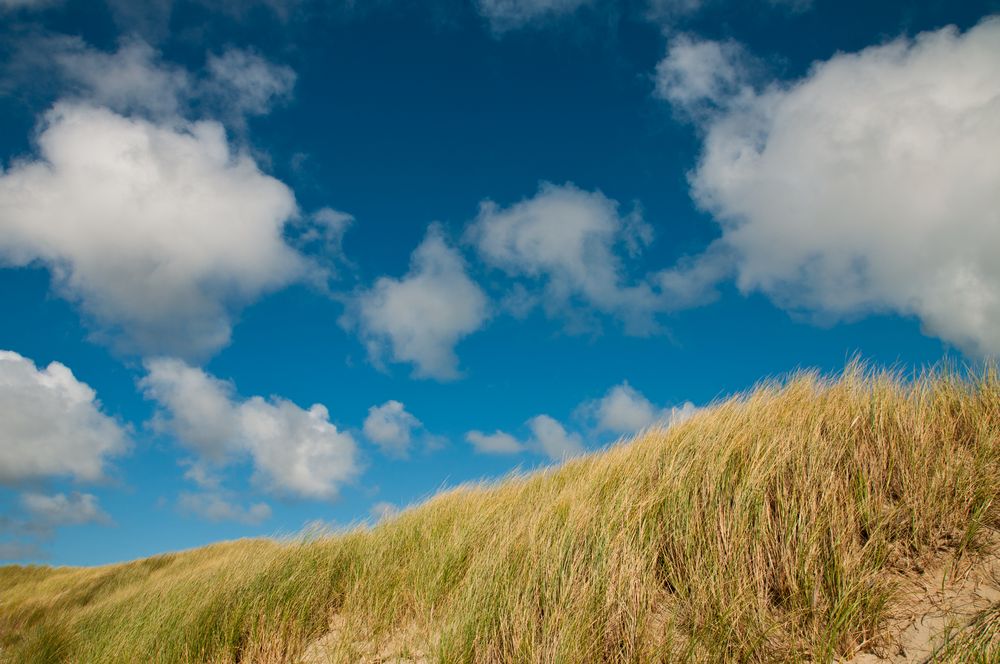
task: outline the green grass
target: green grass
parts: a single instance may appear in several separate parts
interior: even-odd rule
[[[403,651],[440,662],[519,662],[826,661],[877,640],[886,625],[896,574],[938,555],[942,544],[960,554],[981,547],[983,530],[1000,528],[1000,382],[992,370],[972,379],[942,372],[913,381],[852,366],[835,380],[804,373],[722,402],[669,429],[650,431],[607,450],[543,472],[445,492],[372,528],[291,541],[241,540],[119,565],[88,568],[0,567],[0,659],[12,662],[293,662],[334,623],[332,660],[349,662]]]

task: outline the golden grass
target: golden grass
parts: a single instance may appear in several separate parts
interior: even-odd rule
[[[981,545],[983,528],[1000,528],[1000,381],[992,370],[971,378],[944,371],[910,381],[853,365],[834,380],[806,372],[719,403],[684,422],[543,472],[446,492],[373,528],[296,541],[244,540],[95,569],[0,567],[0,659],[13,662],[296,662],[324,633],[336,662],[397,653],[442,662],[526,662],[829,661],[878,640],[885,625],[895,572],[920,564],[943,546],[962,554]]]

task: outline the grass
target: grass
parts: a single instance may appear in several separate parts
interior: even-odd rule
[[[290,541],[242,540],[100,568],[0,567],[0,660],[12,662],[297,662],[309,643],[326,634],[334,662],[405,653],[440,662],[517,662],[828,661],[880,640],[898,573],[918,566],[945,548],[964,555],[982,546],[984,529],[1000,528],[1000,381],[992,369],[972,378],[943,370],[910,380],[853,365],[835,379],[804,372],[718,403],[676,426],[650,431],[606,450],[542,472],[447,491],[372,528]],[[950,642],[956,648],[996,648],[995,615],[980,638],[974,630]]]
[[[950,634],[935,654],[933,661],[943,664],[994,664],[1000,661],[1000,603],[995,603],[991,607],[980,613],[968,628],[955,634]]]

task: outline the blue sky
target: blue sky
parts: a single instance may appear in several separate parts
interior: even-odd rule
[[[373,520],[446,487],[546,465],[600,447],[658,421],[675,421],[721,397],[804,366],[835,372],[853,355],[908,370],[950,359],[975,365],[1000,349],[1000,18],[1000,3],[675,0],[481,0],[477,1],[161,0],[155,3],[0,0],[0,556],[9,561],[96,565],[235,537],[293,533],[316,521],[334,528]]]

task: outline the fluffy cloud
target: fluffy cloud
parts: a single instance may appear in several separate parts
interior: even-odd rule
[[[242,115],[261,115],[267,113],[273,106],[290,98],[296,79],[296,73],[288,66],[275,65],[256,54],[245,50],[231,48],[218,55],[210,55],[206,65],[209,75],[205,83],[204,97],[215,97],[215,101],[224,108]]]
[[[178,499],[178,506],[181,510],[210,521],[232,521],[252,525],[257,525],[270,518],[272,512],[270,507],[265,503],[255,503],[245,507],[230,500],[225,493],[214,491],[198,493],[183,492]]]
[[[521,27],[531,22],[571,13],[585,5],[590,4],[591,0],[475,0],[475,5],[477,9],[489,22],[492,29],[498,33]]]
[[[102,413],[100,404],[93,389],[76,379],[70,369],[55,361],[40,371],[31,360],[11,351],[0,351],[0,483],[9,484],[55,476],[68,476],[83,481],[96,481],[102,479],[108,458],[124,452],[129,444],[127,433],[114,419]]]
[[[461,255],[446,243],[438,226],[432,225],[422,243],[413,253],[409,272],[402,278],[383,277],[377,280],[371,289],[358,295],[342,322],[347,327],[357,327],[373,361],[377,363],[388,353],[394,361],[414,363],[416,377],[448,380],[458,377],[458,361],[453,348],[459,340],[483,326],[488,314],[488,301],[482,290],[468,275]]]
[[[190,115],[194,106],[201,112],[241,124],[245,116],[266,114],[276,105],[290,99],[297,75],[290,67],[270,62],[252,51],[230,48],[218,54],[208,53],[204,70],[192,72],[164,61],[158,51],[139,38],[124,39],[116,51],[108,52],[90,47],[78,37],[54,37],[36,37],[25,42],[17,56],[28,69],[43,69],[62,84],[64,98],[107,108],[123,114],[137,113],[160,121],[171,121]]]
[[[586,403],[580,408],[584,413],[592,416],[596,422],[597,430],[624,434],[631,434],[656,424],[667,425],[684,420],[698,409],[689,401],[678,407],[660,408],[656,406],[626,381],[612,388],[600,399]]]
[[[541,283],[543,290],[542,300],[548,315],[572,315],[579,304],[620,317],[630,333],[649,333],[655,326],[651,315],[665,306],[658,294],[645,281],[629,285],[621,251],[634,258],[652,239],[652,229],[637,212],[622,217],[617,203],[598,192],[586,192],[570,184],[559,186],[544,182],[535,196],[504,209],[489,201],[482,202],[477,218],[467,231],[467,239],[472,242],[485,262],[511,276]]]
[[[45,49],[67,89],[64,94],[78,100],[124,113],[140,112],[159,118],[172,118],[180,115],[193,93],[194,80],[184,69],[163,63],[158,52],[141,40],[125,40],[116,52],[106,52],[91,48],[79,38],[51,37],[36,41],[30,46]]]
[[[685,402],[681,406],[662,408],[656,406],[626,382],[611,388],[602,398],[582,402],[574,413],[577,419],[594,421],[592,432],[612,432],[620,434],[631,434],[657,424],[668,425],[685,420],[699,410],[690,402]],[[530,437],[523,441],[508,433],[500,430],[487,434],[477,430],[466,432],[465,439],[478,453],[491,454],[517,454],[527,451],[538,453],[558,461],[581,454],[586,450],[581,433],[568,431],[559,421],[546,414],[540,414],[528,420],[526,424],[531,433]]]
[[[153,424],[159,431],[173,434],[180,442],[204,457],[220,463],[231,457],[248,456],[253,460],[256,481],[271,491],[324,500],[335,497],[340,487],[359,473],[359,463],[356,443],[350,434],[338,430],[329,420],[329,413],[323,405],[317,403],[305,410],[280,397],[238,399],[232,385],[175,359],[154,359],[146,362],[147,374],[140,383],[146,394],[161,406]]]
[[[75,104],[60,104],[47,114],[38,141],[40,158],[16,163],[0,176],[0,264],[17,267],[40,262],[51,270],[55,287],[65,297],[77,302],[103,333],[132,351],[202,357],[228,343],[234,313],[244,304],[301,276],[307,268],[304,259],[282,240],[282,227],[297,212],[294,195],[283,183],[262,173],[248,155],[232,152],[222,126],[214,122],[201,122],[174,127],[122,116],[105,109]]]
[[[746,72],[744,64],[747,57],[741,45],[732,41],[722,42],[710,40],[701,40],[689,35],[679,35],[671,39],[667,54],[656,66],[655,95],[668,101],[684,114],[695,115],[706,107],[715,107],[730,100],[739,93],[745,84]]]
[[[421,427],[421,422],[414,416],[405,410],[404,406],[400,401],[390,400],[379,406],[371,406],[363,425],[364,436],[380,447],[382,452],[388,456],[399,458],[404,458],[408,455],[414,429]]]
[[[584,448],[581,436],[576,433],[569,433],[557,420],[547,415],[543,414],[534,417],[528,421],[528,426],[532,432],[533,438],[532,442],[545,454],[554,460],[562,460],[584,453]]]
[[[499,430],[490,435],[474,430],[467,433],[465,439],[472,445],[476,452],[488,454],[516,454],[529,450],[546,456],[555,461],[560,461],[581,454],[585,451],[581,435],[574,432],[568,432],[560,422],[545,414],[540,414],[527,421],[526,425],[532,434],[527,441],[521,441],[509,434]]]
[[[468,432],[465,437],[466,441],[470,443],[477,452],[488,454],[516,454],[525,451],[525,445],[515,437],[502,431],[498,430],[491,434],[486,434],[480,431],[474,430]]]
[[[89,523],[99,523],[107,525],[111,523],[110,517],[99,507],[97,498],[91,494],[73,492],[68,496],[63,493],[48,495],[36,493],[27,493],[21,496],[21,503],[29,514],[33,522],[49,528],[66,525],[79,525]]]
[[[126,40],[115,53],[93,49],[75,37],[36,38],[31,70],[59,83],[64,97],[40,119],[34,156],[15,160],[0,172],[0,268],[39,264],[49,268],[56,292],[80,306],[97,337],[130,352],[204,358],[228,343],[234,319],[246,304],[295,280],[322,278],[324,271],[285,241],[285,231],[293,221],[299,236],[337,245],[343,224],[332,220],[330,209],[301,216],[290,188],[262,172],[247,150],[231,146],[222,122],[189,120],[193,109],[241,125],[245,114],[259,114],[289,95],[296,75],[289,68],[272,64],[252,53],[232,49],[209,57],[204,71],[192,73],[162,61],[158,52],[139,40]]]
[[[837,56],[816,64],[804,79],[739,96],[706,121],[703,154],[691,180],[696,201],[715,216],[724,230],[720,242],[734,258],[740,289],[763,291],[782,307],[815,312],[830,319],[882,310],[918,317],[926,330],[976,356],[1000,352],[1000,267],[995,250],[1000,241],[1000,89],[1000,19],[990,18],[963,34],[952,27]]]

